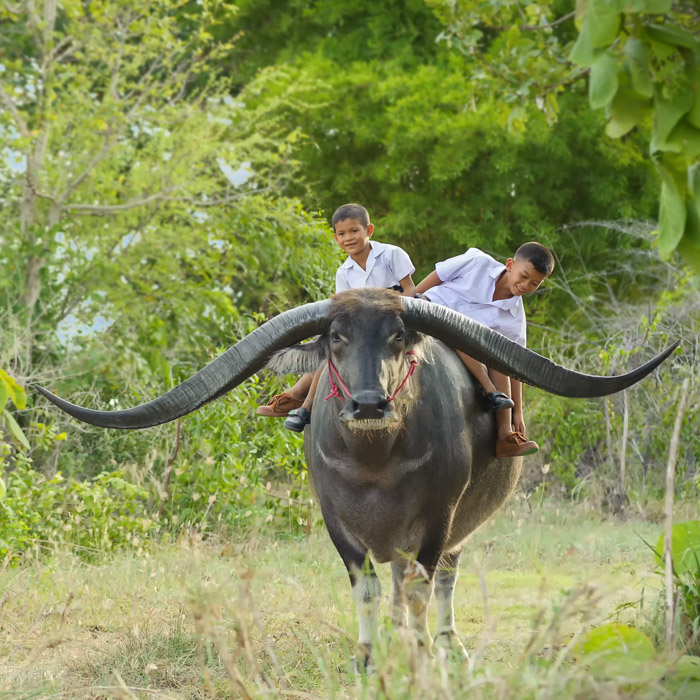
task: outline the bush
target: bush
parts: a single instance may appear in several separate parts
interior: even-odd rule
[[[88,481],[65,480],[59,471],[53,478],[48,478],[33,469],[28,459],[16,460],[14,469],[7,474],[6,495],[0,502],[0,556],[15,560],[24,554],[38,554],[41,549],[64,543],[74,547],[83,555],[90,556],[93,552],[132,547],[140,551],[149,537],[155,534],[158,528],[157,519],[149,515],[149,499],[147,491],[127,481],[121,471],[105,472]]]

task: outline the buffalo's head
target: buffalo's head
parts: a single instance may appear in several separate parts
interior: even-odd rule
[[[414,397],[413,383],[409,381],[415,366],[426,360],[431,339],[408,327],[404,319],[404,307],[398,295],[381,289],[350,290],[333,297],[330,306],[328,331],[313,341],[280,351],[268,362],[268,367],[280,373],[309,372],[324,366],[328,374],[332,398],[342,403],[340,418],[353,430],[372,430],[396,427],[399,423],[399,411],[395,401],[401,391],[401,399]],[[405,410],[406,402],[402,401],[401,406]]]

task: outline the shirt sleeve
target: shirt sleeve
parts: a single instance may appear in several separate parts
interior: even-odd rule
[[[396,277],[396,281],[399,282],[407,276],[411,275],[415,272],[415,268],[408,254],[401,248],[397,246],[393,246],[390,250],[391,254],[390,257],[390,269]]]
[[[462,277],[467,275],[476,271],[479,265],[480,251],[475,248],[471,248],[464,253],[436,264],[435,269],[439,279],[443,282],[451,280],[457,277]]]
[[[337,293],[351,289],[351,288],[347,281],[344,271],[342,267],[337,270],[336,275],[336,287],[335,292]]]

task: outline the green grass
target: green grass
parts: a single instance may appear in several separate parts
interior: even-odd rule
[[[659,585],[651,575],[654,562],[641,538],[654,542],[662,526],[640,520],[610,521],[582,505],[547,504],[531,511],[524,501],[515,500],[473,537],[463,556],[455,603],[457,626],[472,657],[469,665],[437,660],[426,654],[405,631],[385,627],[377,648],[377,673],[369,678],[350,671],[357,629],[346,572],[321,525],[307,539],[276,539],[264,533],[240,542],[183,537],[179,542],[154,547],[147,556],[124,553],[88,565],[68,552],[0,573],[0,698],[139,698],[284,697],[462,697],[468,692],[475,697],[617,697],[627,692],[625,682],[599,681],[572,660],[570,641],[590,625],[606,619],[641,620],[635,608],[615,609]],[[659,688],[655,681],[634,688],[634,697],[658,697]],[[384,593],[383,612],[388,612],[389,567],[378,567]]]

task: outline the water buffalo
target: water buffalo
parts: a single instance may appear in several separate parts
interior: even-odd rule
[[[406,299],[382,289],[353,290],[282,313],[247,336],[184,383],[151,402],[124,411],[97,411],[75,406],[40,388],[41,393],[69,414],[85,422],[109,428],[136,429],[173,421],[227,392],[267,364],[279,371],[311,371],[327,362],[328,372],[320,382],[304,444],[310,480],[331,538],[348,570],[359,617],[359,643],[369,656],[381,589],[370,558],[391,563],[394,622],[405,623],[408,617],[425,645],[432,643],[427,627],[427,605],[435,587],[438,609],[436,642],[466,655],[454,626],[453,595],[460,555],[465,539],[492,515],[513,492],[521,471],[522,459],[496,459],[494,417],[483,409],[475,382],[451,348],[457,348],[505,374],[549,392],[569,397],[597,397],[623,390],[647,375],[673,351],[674,345],[631,373],[613,377],[591,376],[567,370],[478,323],[448,309],[422,300]],[[297,344],[320,333],[314,342]]]

